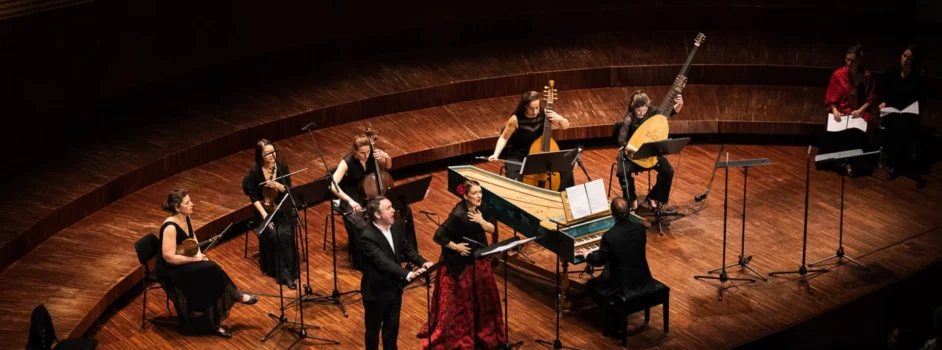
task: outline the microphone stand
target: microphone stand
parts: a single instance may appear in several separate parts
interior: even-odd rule
[[[332,190],[339,187],[329,172],[330,168],[327,164],[324,155],[315,135],[312,128],[316,126],[313,122],[301,129],[310,134],[315,144],[315,148],[321,160],[325,167],[325,176],[329,181],[331,186],[329,203],[331,239],[332,251],[332,265],[333,289],[330,295],[321,295],[312,293],[309,283],[305,288],[306,294],[314,296],[303,301],[325,301],[331,304],[337,305],[345,318],[348,318],[348,314],[345,309],[342,299],[344,295],[357,293],[361,292],[358,290],[354,290],[346,292],[341,292],[337,275],[337,267],[336,246],[334,216],[335,214],[333,208],[334,193]]]
[[[809,145],[806,163],[806,182],[805,201],[804,224],[802,255],[801,265],[797,271],[788,271],[772,272],[768,274],[771,276],[782,274],[798,274],[800,277],[799,282],[806,287],[809,294],[813,294],[813,291],[807,278],[808,273],[820,273],[827,272],[827,269],[815,269],[811,270],[807,269],[806,264],[807,237],[808,235],[808,206],[810,183],[810,159],[811,147]]]
[[[592,180],[582,162],[581,163],[581,158],[583,150],[583,149],[582,145],[577,147],[577,152],[578,152],[575,158],[574,158],[572,166],[578,165],[582,170],[588,181],[592,181]]]

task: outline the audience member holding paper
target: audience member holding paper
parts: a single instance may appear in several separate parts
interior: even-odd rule
[[[874,82],[870,73],[862,67],[864,54],[859,44],[847,49],[845,57],[845,66],[838,69],[831,76],[825,99],[825,104],[830,112],[827,131],[822,138],[819,153],[823,154],[861,148],[866,151],[871,148],[869,139],[866,133],[866,123],[870,121],[872,117],[870,109],[874,96]],[[866,160],[856,160],[842,164],[838,171],[843,171],[850,176],[871,174],[873,168],[873,164],[865,164]]]
[[[884,101],[880,106],[882,122],[886,132],[884,150],[887,156],[888,180],[892,180],[901,175],[913,177],[921,189],[927,182],[916,174],[914,166],[915,156],[915,142],[920,124],[920,107],[925,106],[926,96],[926,78],[922,68],[922,58],[920,53],[914,45],[910,45],[902,52],[899,65],[891,68],[886,71],[885,81],[881,83],[881,95]]]

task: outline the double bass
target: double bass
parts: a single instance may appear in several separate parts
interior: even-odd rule
[[[658,114],[652,116],[642,123],[634,133],[627,143],[638,150],[645,143],[665,140],[668,136],[669,130],[669,125],[667,119],[673,109],[674,103],[677,97],[685,86],[687,81],[686,73],[698,48],[705,39],[705,35],[699,32],[695,39],[693,47],[680,71],[658,110]],[[656,156],[639,159],[627,158],[631,161],[646,169],[654,167],[658,162]]]
[[[374,172],[368,175],[361,181],[360,186],[368,201],[374,197],[379,195],[383,195],[389,188],[393,186],[393,180],[392,176],[381,168],[379,162],[373,155],[375,151],[375,141],[376,139],[375,132],[367,129],[365,133],[370,141],[370,155],[373,156]]]
[[[559,151],[559,148],[555,140],[551,138],[552,123],[548,117],[544,117],[543,134],[532,143],[528,154],[542,153],[546,152]],[[560,172],[554,172],[552,173],[533,174],[523,176],[522,182],[534,186],[556,191],[559,189],[560,181]],[[553,110],[553,103],[557,98],[556,94],[557,90],[554,87],[554,80],[549,80],[549,85],[544,87],[543,98],[546,102],[544,109],[547,113]]]

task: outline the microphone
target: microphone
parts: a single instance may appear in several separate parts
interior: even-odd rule
[[[570,155],[574,152],[582,152],[584,146],[580,145],[566,153],[565,156],[569,156]]]
[[[812,147],[813,146],[809,145],[807,153],[807,157],[811,158],[810,157],[810,155]]]
[[[695,201],[698,202],[702,201],[707,197],[707,193],[705,192],[700,194],[699,194],[695,196]]]
[[[316,126],[314,122],[311,122],[302,128],[302,131],[307,131],[312,128]]]

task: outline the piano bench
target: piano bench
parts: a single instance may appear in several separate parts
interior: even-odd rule
[[[656,279],[651,281],[656,285],[652,290],[626,298],[623,296],[614,297],[612,301],[616,309],[623,311],[626,316],[644,310],[644,325],[648,325],[650,318],[650,308],[658,305],[662,305],[663,317],[663,329],[664,333],[669,333],[669,298],[670,288]],[[627,328],[623,334],[626,334],[622,341],[623,345],[627,343]]]

